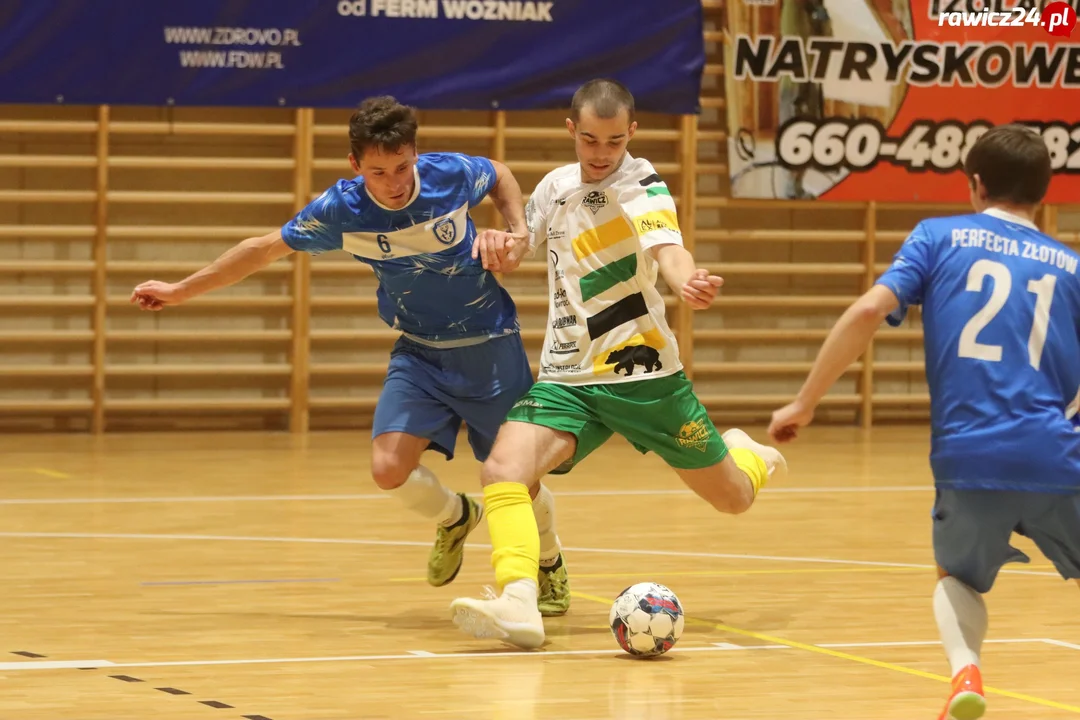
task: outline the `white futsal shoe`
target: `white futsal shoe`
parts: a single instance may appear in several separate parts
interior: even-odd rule
[[[543,619],[537,607],[535,596],[531,599],[522,599],[505,591],[497,597],[492,587],[484,587],[484,599],[458,598],[451,603],[454,624],[464,632],[480,639],[499,639],[523,649],[537,649],[545,642]]]

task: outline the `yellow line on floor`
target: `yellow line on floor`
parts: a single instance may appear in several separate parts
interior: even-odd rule
[[[853,567],[808,568],[790,569],[760,570],[702,571],[659,571],[652,574],[659,576],[676,576],[711,577],[757,575],[782,575],[805,574],[846,573],[930,573],[935,572],[930,568]],[[588,579],[625,578],[628,573],[582,573],[572,572],[571,579]],[[398,578],[390,578],[389,582],[426,582],[426,578],[418,577],[402,577]]]
[[[950,684],[951,678],[910,668],[892,663],[884,662],[831,649],[785,639],[779,637],[738,628],[732,626],[694,619],[687,617],[686,623],[710,628],[772,644],[781,645],[813,653],[888,670],[904,674]],[[988,693],[1052,708],[1080,714],[1080,707],[1066,704],[1033,696],[986,686],[983,689]],[[572,590],[572,596],[598,603],[610,607],[613,600]]]
[[[71,477],[70,475],[59,471],[46,468],[34,467],[0,467],[0,474],[16,474],[20,473],[37,474],[56,479],[67,479]]]

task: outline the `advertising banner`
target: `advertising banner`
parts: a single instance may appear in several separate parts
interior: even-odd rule
[[[1075,202],[1080,194],[1080,31],[1075,31],[1077,0],[1068,3],[1031,0],[732,0],[728,10],[732,38],[727,50],[727,104],[732,195],[740,198],[966,202],[969,196],[962,168],[968,147],[991,126],[1019,121],[1043,137],[1051,153],[1054,174],[1047,202]]]
[[[188,0],[164,2],[151,0],[7,0],[0,4],[0,103],[34,103],[237,106],[353,107],[362,97],[385,93],[424,109],[527,109],[563,107],[581,82],[600,76],[616,77],[630,88],[642,110],[679,114],[696,113],[704,64],[703,20],[700,0],[633,2],[626,0]]]

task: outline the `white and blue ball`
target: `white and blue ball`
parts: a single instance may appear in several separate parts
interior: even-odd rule
[[[628,587],[616,598],[609,612],[609,624],[615,638],[622,649],[633,656],[645,658],[663,655],[674,646],[682,634],[685,622],[682,606],[676,595],[668,588],[657,583],[643,582]]]

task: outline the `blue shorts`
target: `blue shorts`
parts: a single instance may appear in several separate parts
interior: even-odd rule
[[[484,461],[489,454],[500,426],[511,407],[533,385],[533,376],[520,335],[515,333],[461,348],[437,349],[422,345],[403,337],[399,338],[392,351],[386,379],[373,418],[373,438],[388,432],[401,432],[430,440],[430,447],[452,460],[462,421],[467,425],[469,442],[478,461]]]
[[[1032,492],[939,489],[933,511],[933,542],[936,561],[943,570],[980,593],[987,593],[992,587],[1001,568],[1008,562],[1029,563],[1031,558],[1009,544],[1013,532],[1030,538],[1065,579],[1080,579],[1080,496]]]

